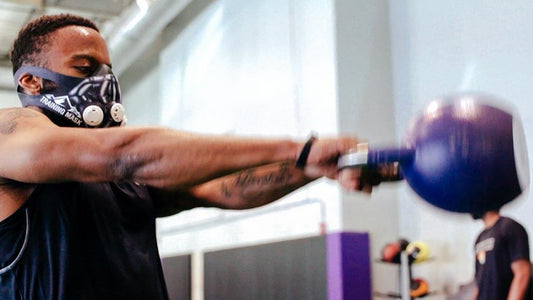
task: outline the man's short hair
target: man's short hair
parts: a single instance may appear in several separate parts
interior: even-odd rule
[[[70,14],[61,14],[59,15],[45,15],[34,20],[25,25],[20,31],[18,36],[14,42],[10,57],[14,74],[22,65],[32,65],[42,67],[46,67],[46,62],[44,58],[39,56],[49,39],[51,33],[61,28],[73,25],[87,27],[100,31],[94,22],[86,18]]]

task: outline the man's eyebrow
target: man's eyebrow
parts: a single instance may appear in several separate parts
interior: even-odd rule
[[[76,54],[71,57],[72,60],[79,59],[84,59],[88,60],[91,64],[97,65],[101,64],[100,63],[94,56],[86,54]],[[110,63],[105,65],[110,66],[108,67],[112,68],[112,64]]]

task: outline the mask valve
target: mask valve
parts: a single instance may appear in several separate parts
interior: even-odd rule
[[[120,123],[124,120],[125,114],[125,110],[122,104],[118,103],[116,103],[112,105],[110,112],[112,118],[115,122]]]
[[[103,110],[98,106],[96,105],[91,105],[89,106],[83,110],[83,120],[87,125],[97,127],[95,126],[99,126],[102,123],[104,116]]]

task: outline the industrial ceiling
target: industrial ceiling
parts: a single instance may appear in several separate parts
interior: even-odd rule
[[[114,67],[114,73],[119,75],[131,65],[164,29],[167,25],[179,15],[193,0],[0,0],[0,90],[13,90],[12,73],[9,58],[9,53],[13,42],[22,26],[37,16],[64,13],[70,13],[86,17],[94,21],[99,27],[102,34],[107,41]]]
[[[22,26],[29,21],[39,16],[46,14],[71,13],[90,18],[94,21],[101,27],[106,27],[106,24],[116,19],[126,8],[136,2],[132,0],[31,0],[0,0],[0,66],[5,67],[10,65],[8,55],[13,42]]]

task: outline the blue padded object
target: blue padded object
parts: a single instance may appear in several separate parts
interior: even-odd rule
[[[405,144],[398,149],[368,149],[367,165],[371,166],[398,161],[402,176],[416,193],[431,204],[449,211],[468,213],[481,213],[488,210],[497,209],[514,199],[529,186],[529,171],[525,139],[522,126],[518,117],[496,106],[502,101],[488,95],[469,93],[461,93],[432,101],[421,114],[413,119],[404,140]]]

